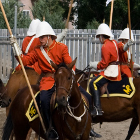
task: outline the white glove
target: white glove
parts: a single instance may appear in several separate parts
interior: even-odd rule
[[[20,56],[22,53],[22,52],[19,46],[18,45],[16,37],[12,36],[10,36],[10,43],[12,46],[13,52],[15,57],[16,56]]]
[[[16,44],[17,42],[16,37],[14,36],[10,36],[10,43],[13,47],[15,42]]]
[[[63,33],[58,34],[57,37],[56,42],[60,42],[66,37],[68,29],[67,31],[67,28],[66,28],[61,32]]]
[[[100,62],[96,61],[94,62],[90,61],[90,64],[89,62],[90,67],[95,69],[96,71],[97,69],[97,64]]]
[[[135,69],[140,69],[140,65],[135,63],[133,65],[134,70]]]
[[[133,41],[131,39],[129,40],[128,41],[124,46],[123,49],[125,51],[127,51],[130,46],[133,45]]]

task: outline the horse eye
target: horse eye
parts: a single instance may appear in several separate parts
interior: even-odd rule
[[[68,77],[68,81],[69,80],[72,78]]]

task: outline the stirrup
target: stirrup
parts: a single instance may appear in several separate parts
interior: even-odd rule
[[[54,128],[52,128],[49,132],[50,135],[48,135],[48,140],[55,139],[55,140],[59,139],[59,138],[58,134]]]
[[[102,116],[104,112],[100,109],[98,109],[95,105],[94,108],[96,111],[96,115],[98,116]]]

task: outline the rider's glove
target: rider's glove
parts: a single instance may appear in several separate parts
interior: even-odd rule
[[[67,33],[67,28],[66,28],[61,32],[63,33],[58,34],[57,37],[56,41],[59,42],[60,42],[66,37]]]
[[[97,70],[97,67],[98,61],[94,61],[93,63],[91,60],[89,64],[90,68],[95,68],[93,69]]]
[[[129,41],[124,45],[123,50],[126,51],[127,51],[130,46],[133,45],[133,40],[129,39],[131,40],[127,40]]]

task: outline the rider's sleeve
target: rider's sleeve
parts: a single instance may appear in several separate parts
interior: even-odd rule
[[[34,63],[38,61],[37,56],[35,51],[31,51],[33,52],[26,54],[28,55],[22,55],[21,58],[22,62],[24,66],[31,65],[35,64]],[[19,63],[18,57],[16,57],[16,58]]]

